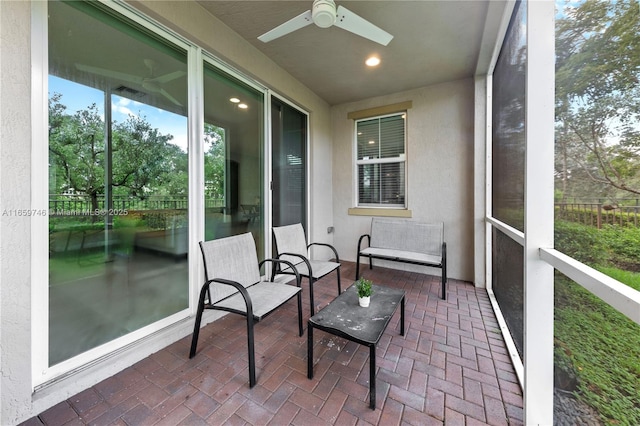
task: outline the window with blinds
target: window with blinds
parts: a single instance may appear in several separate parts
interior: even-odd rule
[[[359,207],[405,207],[405,190],[406,186],[405,167],[406,160],[405,153],[405,130],[406,112],[402,113],[369,118],[356,121],[356,131],[357,157],[356,161],[357,173],[357,198]]]

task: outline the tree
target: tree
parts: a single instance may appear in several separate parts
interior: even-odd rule
[[[122,123],[116,123],[113,128],[112,156],[113,160],[113,171],[112,186],[125,189],[127,194],[142,199],[147,198],[150,194],[158,191],[175,176],[187,172],[186,154],[178,147],[168,142],[173,139],[173,135],[162,135],[159,130],[151,127],[144,117],[131,115]],[[180,157],[184,157],[184,161],[180,163]],[[186,184],[181,192],[186,191]]]
[[[208,198],[223,198],[225,193],[225,132],[223,128],[210,124],[205,123],[205,147],[210,146],[205,154],[205,193]]]
[[[170,142],[174,137],[169,134],[161,134],[158,129],[153,128],[145,118],[131,115],[122,123],[114,123],[112,129],[111,159],[112,163],[111,185],[115,194],[133,196],[143,200],[150,194],[186,195],[188,175],[187,154],[178,147]],[[50,192],[55,193],[71,192],[89,197],[92,210],[100,209],[99,197],[104,195],[108,179],[106,175],[105,124],[95,103],[72,115],[66,114],[66,107],[62,102],[62,95],[56,93],[51,96],[49,102],[49,142],[51,178]]]
[[[95,103],[71,116],[65,114],[66,107],[60,103],[61,95],[54,93],[49,102],[49,140],[50,164],[54,166],[56,170],[54,184],[56,190],[61,192],[70,191],[87,195],[91,202],[91,209],[99,209],[98,195],[104,193],[104,125]]]
[[[618,195],[640,194],[640,88],[638,84],[640,76],[640,8],[637,0],[617,1],[588,0],[573,8],[565,8],[565,16],[556,21],[556,175],[560,181],[565,197],[570,191],[575,195],[592,194],[613,198]]]

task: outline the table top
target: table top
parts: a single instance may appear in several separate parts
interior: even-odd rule
[[[357,290],[354,283],[328,305],[308,320],[315,327],[347,338],[365,344],[376,344],[382,335],[388,323],[405,295],[404,290],[395,289],[377,285],[372,285],[372,293],[369,307],[359,307]]]

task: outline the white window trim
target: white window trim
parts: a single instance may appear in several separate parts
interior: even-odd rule
[[[355,209],[373,209],[406,210],[408,205],[408,166],[407,149],[408,141],[407,132],[408,110],[371,116],[354,119],[353,147],[354,169],[354,177],[353,181],[354,189],[354,203]],[[358,160],[357,130],[359,122],[369,120],[404,115],[404,153],[397,157],[377,159],[368,159]],[[405,179],[404,186],[404,204],[387,204],[365,203],[360,203],[359,198],[359,173],[358,166],[370,164],[391,164],[393,163],[404,163],[404,169]]]

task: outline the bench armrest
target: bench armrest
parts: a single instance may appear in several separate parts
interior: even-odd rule
[[[307,247],[307,249],[314,245],[323,246],[330,248],[333,252],[335,256],[336,262],[338,263],[340,262],[339,257],[337,251],[332,245],[325,243],[313,242],[315,243],[310,243]]]
[[[364,234],[362,235],[361,235],[358,241],[358,254],[359,254],[361,250],[361,245],[362,241],[366,236],[367,240],[367,246],[370,246],[370,234]]]

